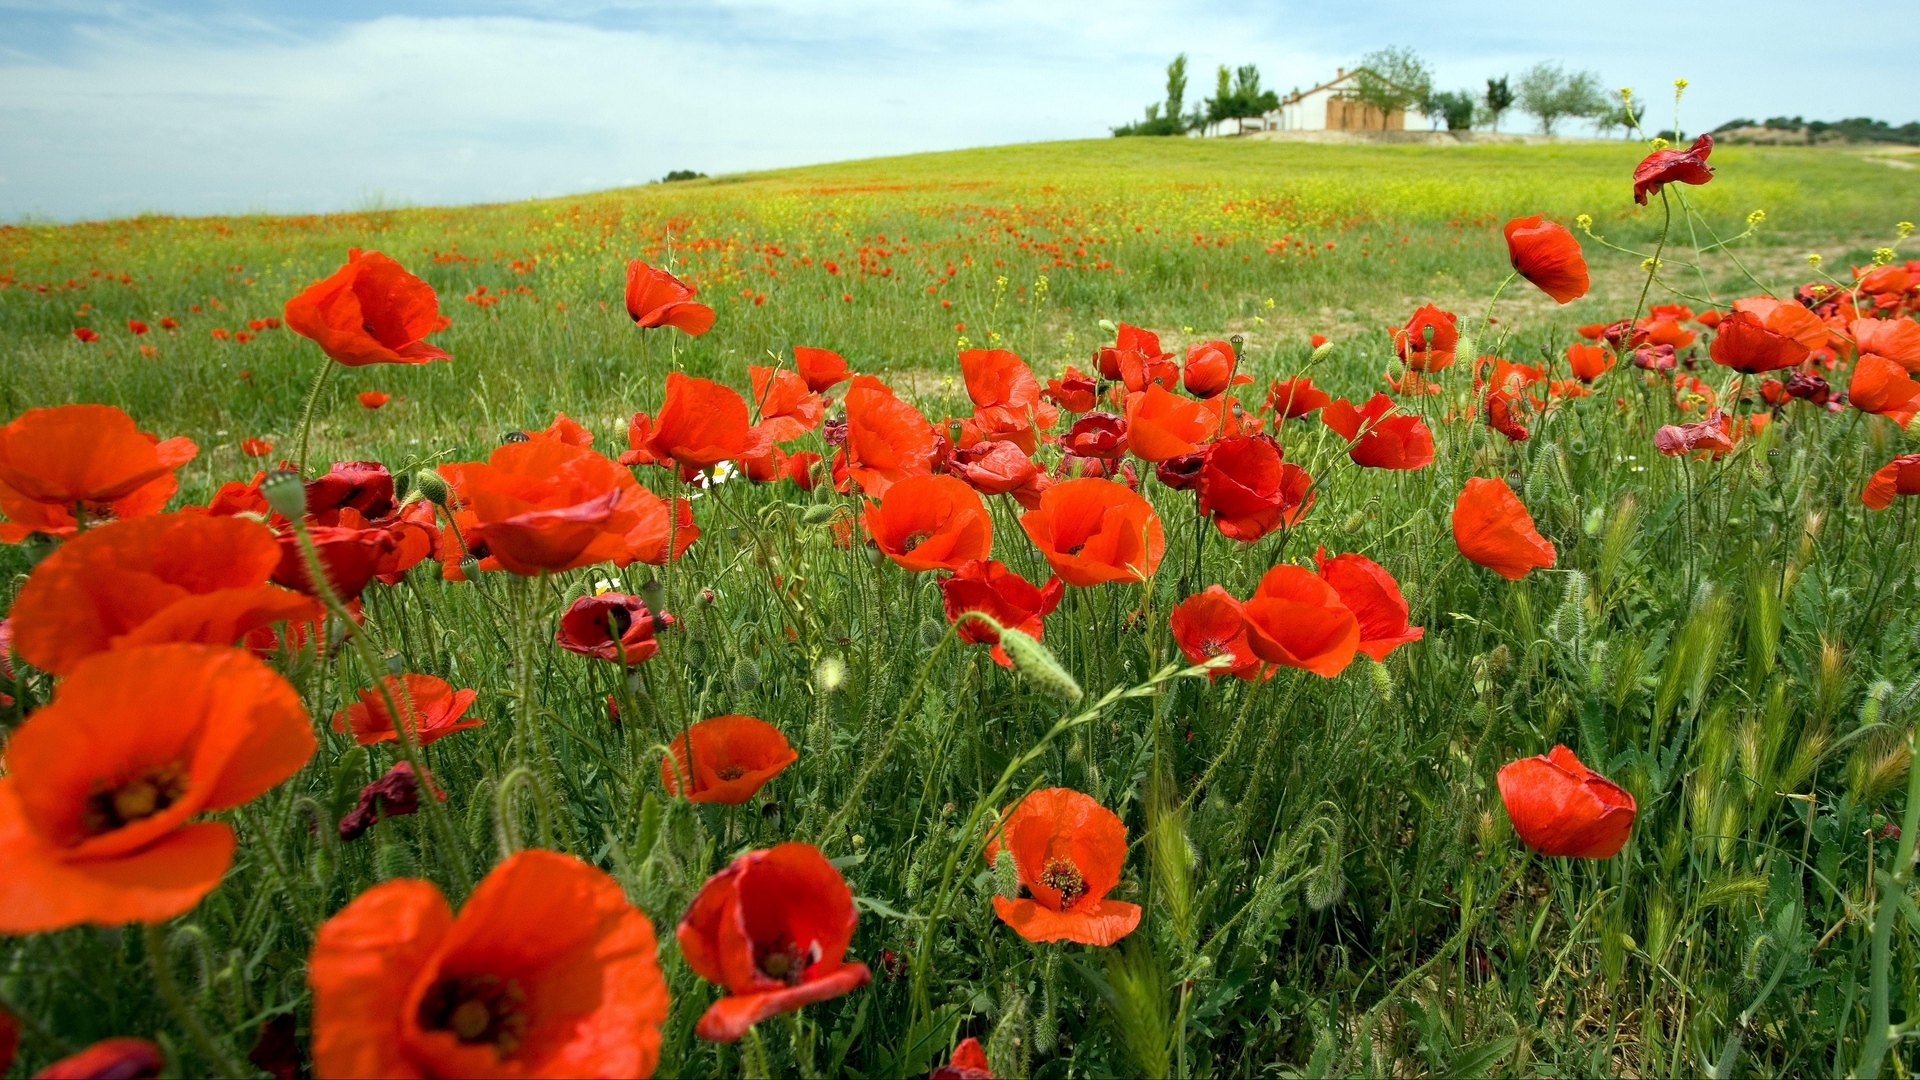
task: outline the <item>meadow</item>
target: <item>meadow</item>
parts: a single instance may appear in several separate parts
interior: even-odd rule
[[[557,850],[618,885],[595,911],[638,910],[659,942],[656,973],[630,957],[597,1006],[639,1054],[508,1063],[530,1074],[921,1076],[975,1038],[994,1076],[1909,1075],[1920,1000],[1920,919],[1911,878],[1920,814],[1910,762],[1920,701],[1920,555],[1911,497],[1863,506],[1870,476],[1918,447],[1896,402],[1868,414],[1853,318],[1911,324],[1920,271],[1890,293],[1865,290],[1854,271],[1902,270],[1920,173],[1829,148],[1715,147],[1713,180],[1632,199],[1645,143],[1440,148],[1124,139],[993,148],[724,177],[496,206],[0,227],[0,419],[82,402],[124,409],[140,431],[195,444],[167,506],[236,507],[279,532],[275,594],[314,594],[329,614],[245,640],[296,695],[315,748],[244,800],[206,805],[239,839],[217,886],[181,909],[29,929],[0,912],[0,1015],[14,1017],[21,1077],[106,1038],[152,1039],[168,1075],[343,1075],[315,1047],[420,1041],[408,1023],[505,1053],[564,1044],[521,998],[490,990],[482,1029],[389,988],[356,1008],[316,1002],[321,929],[362,895],[422,879],[457,912],[491,868]],[[1165,540],[1146,568],[1075,582],[1085,551],[1035,544],[1036,483],[985,495],[967,538],[875,522],[900,474],[833,475],[831,460],[878,391],[840,381],[782,453],[822,455],[804,484],[665,450],[670,387],[713,379],[773,415],[750,367],[795,372],[798,348],[832,350],[962,444],[989,422],[968,352],[1009,350],[1043,386],[1108,354],[1119,367],[1020,449],[1055,475],[1129,477]],[[681,925],[738,856],[793,842],[813,845],[852,894],[846,960],[869,971],[720,1039],[702,1018],[728,1001]],[[527,483],[612,467],[626,450],[662,553],[542,568],[453,528],[488,528],[483,460],[527,457]],[[384,252],[439,295],[441,362],[333,364],[286,306],[359,248]],[[1301,599],[1348,553],[1378,564],[1420,635],[1336,665],[1282,647],[1304,611],[1201,642],[1179,629],[1213,585],[1252,612],[1282,578]],[[329,487],[253,483],[285,460],[317,478],[334,462],[382,462],[389,510],[432,536],[432,554],[348,600],[312,583],[318,539],[376,516],[367,505],[302,522]],[[1562,744],[1632,799],[1631,836],[1604,858],[1550,854],[1511,821],[1501,769]],[[80,692],[27,655],[31,583],[75,544],[136,522],[124,508],[57,538],[23,524],[0,554],[15,654],[0,723],[10,738],[82,711]],[[1231,524],[1172,463],[1262,440],[1312,485],[1257,528]],[[794,755],[736,801],[682,797],[693,723],[736,714],[771,724]],[[1041,585],[1059,572],[1065,589],[992,656],[925,533]],[[461,729],[370,742],[329,721],[405,672],[476,692]],[[1498,573],[1457,538],[1457,500],[1480,480],[1509,493],[1552,549],[1543,563]],[[1819,318],[1790,365],[1731,367],[1716,354],[1736,299],[1803,296]],[[1396,418],[1429,434],[1428,462],[1364,460],[1376,430],[1336,431],[1334,406],[1295,417],[1270,384],[1297,377],[1357,406],[1388,390]],[[1536,213],[1568,226],[1584,253],[1592,288],[1564,305],[1510,272],[1507,221]],[[1112,941],[1031,940],[1005,912],[1070,902],[1119,851],[1103,903],[1139,917]],[[1125,829],[1050,840],[1042,876],[1002,816],[1053,788],[1081,792]],[[696,285],[712,329],[639,328],[623,294],[634,258]],[[1152,363],[1220,341],[1241,389],[1157,392]],[[599,657],[555,646],[562,611],[599,597],[632,597]],[[1152,457],[1132,394],[1194,419],[1209,400],[1214,423],[1185,450]],[[73,611],[116,611],[135,590],[109,561],[65,571]],[[112,699],[128,728],[191,697],[170,666]],[[583,910],[528,898],[487,933],[541,942]],[[1068,434],[1089,405],[1129,416],[1135,453],[1118,458]],[[381,1057],[363,1048],[357,1071],[477,1076],[501,1061]],[[820,987],[851,969],[789,979],[760,956],[756,978]],[[1438,337],[1407,322],[1428,304],[1458,316]],[[672,414],[696,428],[726,403],[708,396]],[[24,834],[1,796],[0,849]],[[368,789],[384,782],[389,808],[367,824]],[[1826,377],[1837,404],[1789,382]],[[994,490],[941,454],[933,467]]]

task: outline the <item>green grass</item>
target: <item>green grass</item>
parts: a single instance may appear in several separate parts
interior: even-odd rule
[[[673,997],[662,1075],[731,1075],[741,1060],[690,1035],[710,993],[674,954],[670,931],[698,883],[741,848],[806,838],[840,859],[864,909],[851,955],[876,967],[873,986],[765,1029],[774,1070],[919,1076],[962,1034],[988,1041],[1002,1075],[1696,1075],[1737,1042],[1740,1073],[1837,1075],[1857,1059],[1871,1008],[1872,928],[1893,843],[1867,835],[1902,816],[1920,673],[1912,499],[1875,515],[1856,500],[1866,474],[1913,441],[1886,422],[1792,406],[1769,431],[1719,462],[1681,462],[1652,451],[1657,425],[1694,418],[1619,369],[1511,446],[1476,422],[1464,363],[1424,403],[1441,453],[1416,474],[1353,469],[1317,424],[1288,425],[1287,451],[1324,485],[1308,520],[1247,548],[1195,529],[1189,496],[1144,484],[1168,526],[1169,556],[1149,588],[1071,589],[1044,638],[1092,697],[1141,684],[1177,656],[1165,628],[1172,604],[1211,582],[1244,596],[1272,563],[1359,550],[1398,576],[1427,638],[1330,681],[1285,671],[1268,684],[1174,680],[1053,738],[1059,708],[975,647],[930,647],[946,624],[931,580],[835,546],[814,505],[850,499],[732,482],[694,505],[705,535],[662,582],[683,627],[644,671],[637,718],[608,727],[606,668],[545,648],[532,675],[567,807],[555,840],[614,872],[661,932]],[[610,454],[674,367],[746,385],[745,367],[796,344],[831,347],[915,394],[930,417],[966,409],[953,356],[960,338],[1014,348],[1045,378],[1108,341],[1102,318],[1159,327],[1169,345],[1241,332],[1260,381],[1304,367],[1309,332],[1336,339],[1316,380],[1347,396],[1372,393],[1391,354],[1385,331],[1429,298],[1475,319],[1507,267],[1498,225],[1516,214],[1593,215],[1595,231],[1628,248],[1650,243],[1661,218],[1629,201],[1637,145],[1433,148],[1136,139],[1023,146],[840,164],[500,206],[301,218],[145,219],[0,232],[0,412],[71,401],[109,401],[154,431],[200,442],[182,498],[253,472],[237,441],[265,436],[289,451],[318,350],[281,329],[242,344],[209,335],[266,317],[355,246],[384,249],[434,284],[454,325],[437,338],[454,363],[340,371],[320,407],[315,457],[383,460],[395,469],[484,456],[505,432],[574,415]],[[319,845],[295,813],[302,796],[330,811],[387,765],[332,738],[303,774],[235,816],[241,850],[230,880],[171,929],[194,1006],[240,1051],[267,1015],[309,1016],[303,969],[313,919],[395,872],[451,880],[419,817],[392,819],[354,845]],[[497,858],[495,800],[517,707],[509,664],[522,636],[605,571],[562,574],[543,593],[506,580],[447,584],[429,567],[369,597],[370,624],[406,667],[478,689],[487,724],[427,751],[475,861]],[[1013,786],[1075,786],[1119,812],[1135,842],[1118,895],[1148,908],[1141,930],[1116,949],[1029,946],[992,917],[993,876],[962,824],[1012,760],[1038,749]],[[1920,174],[1825,150],[1725,148],[1714,183],[1685,194],[1723,236],[1764,207],[1766,224],[1732,250],[1776,290],[1799,282],[1807,250],[1859,264],[1920,208]],[[161,1032],[186,1074],[209,1069],[151,989],[140,934],[87,928],[0,943],[0,992],[66,1044]],[[1633,792],[1642,810],[1627,850],[1602,864],[1528,856],[1512,834],[1492,778],[1501,764],[1562,742]],[[665,800],[652,751],[683,711],[757,714],[789,732],[803,757],[738,814]],[[1511,584],[1458,558],[1446,525],[1455,493],[1473,475],[1509,477],[1560,554],[1557,568]],[[1574,326],[1628,317],[1643,285],[1637,258],[1588,243],[1595,293],[1561,310],[1529,290],[1501,302],[1504,354],[1523,362],[1563,350]],[[675,263],[720,313],[706,337],[637,333],[620,306],[621,265],[635,255]],[[1891,919],[1892,1020],[1920,1016],[1920,918]],[[289,667],[315,716],[329,716],[367,675],[350,656]],[[1728,260],[1669,284],[1729,299],[1759,290]],[[1043,563],[998,510],[994,555],[1037,581]],[[849,666],[843,687],[818,690],[815,665],[836,656]],[[54,1057],[53,1043],[29,1037],[18,1074]],[[397,400],[369,413],[350,394],[376,387]],[[182,323],[135,339],[125,319]],[[1893,1047],[1903,1076],[1920,1064],[1904,1040]]]

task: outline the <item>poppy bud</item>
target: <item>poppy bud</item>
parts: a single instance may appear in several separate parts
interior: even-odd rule
[[[1320,344],[1314,347],[1310,355],[1311,361],[1319,361],[1332,351],[1334,347],[1334,342],[1328,341]]]
[[[450,495],[449,488],[444,478],[433,469],[423,469],[413,474],[413,485],[419,492],[422,497],[442,508],[446,508]]]
[[[412,488],[412,475],[403,472],[392,477],[394,492],[394,501],[399,502],[405,502]]]
[[[689,640],[686,652],[686,658],[688,666],[697,670],[704,667],[708,659],[706,643],[698,639]]]
[[[18,546],[27,559],[29,568],[37,565],[59,548],[61,541],[51,534],[35,531],[22,540]]]
[[[834,515],[836,507],[829,503],[816,503],[806,509],[802,515],[803,522],[810,525],[818,525],[827,523]]]
[[[1020,886],[1017,867],[1010,848],[1003,847],[994,860],[993,869],[996,894],[1009,900],[1017,900],[1020,896]]]
[[[277,514],[296,522],[304,516],[306,507],[305,486],[298,472],[288,469],[276,469],[268,474],[262,481],[259,489],[262,496]]]
[[[416,877],[418,872],[417,863],[411,851],[406,845],[396,842],[383,843],[379,848],[374,859],[376,877],[382,881],[389,881],[400,878]]]
[[[398,675],[404,670],[405,660],[398,652],[387,654],[384,658],[389,674]]]
[[[1044,694],[1064,704],[1070,705],[1080,700],[1084,691],[1061,664],[1051,650],[1034,638],[1018,630],[1007,628],[1000,632],[1000,647],[1013,662],[1014,667]]]
[[[844,684],[848,673],[846,664],[838,656],[830,656],[821,660],[816,666],[814,674],[815,684],[819,691],[830,693]]]
[[[920,640],[925,647],[932,648],[938,645],[945,632],[945,626],[931,617],[922,618],[918,628]]]
[[[753,694],[761,685],[761,673],[757,664],[749,657],[742,656],[735,663],[732,673],[732,680],[736,691],[742,694]]]

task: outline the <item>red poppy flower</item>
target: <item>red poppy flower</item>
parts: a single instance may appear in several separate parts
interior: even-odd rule
[[[408,719],[407,725],[417,744],[424,746],[455,732],[480,726],[485,722],[480,718],[462,719],[478,693],[471,689],[455,689],[444,680],[434,676],[409,673],[401,676],[382,676],[382,682],[395,704]],[[367,688],[357,691],[358,702],[334,714],[331,725],[336,732],[351,733],[356,742],[364,746],[398,739],[398,733],[379,690]]]
[[[1331,404],[1333,399],[1325,392],[1314,386],[1310,376],[1301,376],[1290,379],[1273,381],[1268,392],[1267,404],[1278,419],[1288,419],[1302,417]]]
[[[697,290],[663,269],[652,267],[638,258],[628,263],[625,297],[626,308],[633,321],[642,328],[673,326],[693,337],[709,331],[716,315],[711,307],[693,300]]]
[[[1222,535],[1244,543],[1253,543],[1282,524],[1294,526],[1312,504],[1312,478],[1302,467],[1283,460],[1279,445],[1269,436],[1259,435],[1225,439],[1213,444],[1198,477],[1198,512],[1211,517]]]
[[[890,486],[880,499],[867,501],[863,525],[881,551],[909,572],[936,569],[955,570],[968,561],[987,558],[991,548],[992,522],[978,495],[960,479],[944,475],[910,476]]]
[[[1633,191],[1635,202],[1647,206],[1649,193],[1658,193],[1665,183],[1676,182],[1701,186],[1712,179],[1713,171],[1706,163],[1713,146],[1712,135],[1702,134],[1685,150],[1669,148],[1654,151],[1640,162],[1633,173]]]
[[[844,447],[848,476],[868,494],[882,497],[891,484],[907,476],[930,474],[935,454],[935,434],[923,415],[909,403],[898,398],[889,386],[873,376],[855,376],[846,394],[846,443]]]
[[[1408,625],[1409,607],[1392,575],[1371,559],[1356,553],[1347,553],[1328,558],[1323,547],[1316,554],[1320,577],[1333,587],[1341,600],[1359,622],[1360,636],[1358,650],[1380,662],[1399,645],[1422,640],[1424,628]]]
[[[712,1041],[736,1041],[758,1021],[850,992],[872,980],[867,965],[843,959],[858,919],[851,892],[838,870],[812,845],[786,842],[769,849],[745,852],[703,885],[678,927],[677,936],[684,959],[698,976],[725,987],[730,994],[713,1003],[695,1026],[697,1036]]]
[[[1062,438],[1062,451],[1070,456],[1112,460],[1124,455],[1128,449],[1128,428],[1126,419],[1114,414],[1105,412],[1089,412],[1076,421]]]
[[[1019,443],[1030,454],[1033,450],[1033,429],[1052,427],[1059,417],[1057,408],[1043,400],[1041,387],[1028,366],[1019,356],[1007,350],[963,350],[959,358],[968,393],[975,406],[974,418],[984,437],[1010,439]]]
[[[1701,313],[1694,317],[1694,321],[1700,325],[1709,329],[1717,328],[1723,317],[1719,311],[1710,309]]]
[[[782,443],[796,439],[817,427],[824,416],[825,402],[818,394],[810,390],[804,377],[793,372],[760,366],[748,366],[755,400],[761,421],[753,428],[761,442]]]
[[[196,457],[197,446],[182,436],[162,441],[137,429],[132,418],[117,408],[101,405],[71,405],[30,409],[0,429],[0,487],[9,488],[25,499],[71,508],[76,504],[111,504],[163,479],[171,480],[174,470]]]
[[[1859,353],[1878,355],[1896,362],[1909,371],[1920,373],[1920,322],[1907,318],[1883,319],[1856,319],[1851,325],[1850,330]]]
[[[1910,454],[1896,457],[1871,476],[1861,495],[1862,504],[1879,511],[1888,507],[1896,496],[1920,495],[1920,454]]]
[[[1529,429],[1515,417],[1515,404],[1519,399],[1518,395],[1490,389],[1484,398],[1486,422],[1489,428],[1505,436],[1512,442],[1525,441],[1529,436]]]
[[[1654,437],[1655,448],[1666,456],[1684,456],[1698,452],[1716,459],[1735,447],[1730,417],[1716,408],[1702,421],[1677,425],[1665,425],[1658,429]]]
[[[148,1040],[128,1037],[102,1039],[81,1051],[58,1060],[35,1073],[35,1080],[100,1080],[107,1077],[116,1080],[150,1080],[161,1075],[166,1063],[160,1048]]]
[[[341,841],[355,841],[384,818],[413,815],[419,810],[420,786],[410,764],[404,760],[398,762],[379,779],[362,787],[354,808],[339,819],[336,830]],[[429,779],[428,786],[438,801],[445,801],[448,795]]]
[[[1830,337],[1829,328],[1821,318],[1802,304],[1791,300],[1782,301],[1772,297],[1755,297],[1735,300],[1732,305],[1734,312],[1747,312],[1757,316],[1768,330],[1794,339],[1810,351],[1826,347]]]
[[[1574,343],[1569,345],[1567,352],[1570,367],[1575,377],[1589,384],[1615,364],[1614,355],[1603,346]]]
[[[364,407],[370,410],[379,409],[389,402],[392,398],[389,394],[376,390],[369,390],[357,393],[357,400]]]
[[[1393,400],[1385,394],[1376,394],[1364,406],[1357,408],[1344,398],[1336,400],[1322,410],[1321,421],[1350,442],[1348,454],[1355,463],[1367,467],[1400,470],[1420,469],[1434,461],[1434,445],[1431,432],[1417,415],[1396,412]]]
[[[14,731],[7,748],[7,774],[0,783],[0,934],[39,933],[87,923],[159,922],[188,911],[225,876],[235,846],[234,830],[226,823],[189,821],[198,814],[243,805],[301,770],[316,748],[308,717],[294,688],[250,654],[222,646],[175,643],[100,653],[73,666],[51,702]]]
[[[674,624],[673,616],[663,612],[657,618],[641,597],[612,593],[577,598],[561,616],[555,642],[562,648],[586,657],[612,661],[624,660],[629,667],[656,656],[660,648],[656,632]]]
[[[947,469],[983,495],[1004,494],[1015,490],[1030,482],[1038,467],[1018,445],[1009,441],[979,442],[970,447],[952,450],[947,457]]]
[[[1404,327],[1394,333],[1396,353],[1411,371],[1438,372],[1454,363],[1458,337],[1456,315],[1428,303],[1417,310]]]
[[[817,481],[815,467],[823,460],[820,454],[810,451],[800,451],[785,457],[782,467],[783,474],[802,489],[808,491],[813,490]]]
[[[1508,815],[1522,841],[1544,855],[1604,859],[1617,855],[1629,837],[1636,812],[1635,800],[1628,792],[1583,765],[1569,748],[1557,744],[1549,754],[1511,762],[1499,770],[1498,783]]]
[[[1252,377],[1236,373],[1238,361],[1234,348],[1230,342],[1214,340],[1194,344],[1189,348],[1183,367],[1183,385],[1188,392],[1198,397],[1212,397],[1227,390],[1229,386],[1251,383]]]
[[[1759,316],[1749,311],[1736,310],[1722,321],[1710,350],[1714,362],[1750,374],[1795,366],[1806,359],[1810,350],[1792,336],[1769,329]]]
[[[1587,294],[1589,287],[1589,274],[1579,243],[1564,227],[1539,215],[1510,220],[1504,228],[1511,263],[1515,270],[1562,305]]]
[[[115,522],[94,528],[63,545],[39,564],[21,589],[12,612],[16,652],[40,669],[63,675],[88,655],[106,650],[169,642],[196,642],[229,646],[255,629],[283,621],[316,618],[320,609],[309,598],[265,583],[279,560],[279,548],[267,527],[243,518],[218,518],[190,511]]]
[[[1211,452],[1216,444],[1207,444],[1194,452],[1165,460],[1155,465],[1154,474],[1162,484],[1172,490],[1182,491],[1194,489],[1200,485]]]
[[[1553,544],[1539,535],[1525,507],[1503,479],[1470,478],[1456,501],[1451,518],[1456,546],[1470,560],[1513,581],[1523,577],[1535,567],[1550,568],[1555,564],[1556,552]]]
[[[1331,584],[1303,568],[1282,563],[1265,572],[1253,595],[1243,605],[1249,636],[1249,645],[1257,657],[1269,662],[1307,670],[1330,679],[1348,667],[1361,641],[1358,620]]]
[[[1171,393],[1155,383],[1142,392],[1130,393],[1127,398],[1126,415],[1129,450],[1144,461],[1157,462],[1193,452],[1214,436],[1218,429],[1220,417],[1218,411],[1207,408],[1205,403],[1189,400]]]
[[[793,349],[796,370],[806,382],[809,390],[818,394],[851,377],[847,362],[838,354],[829,350],[795,345]]]
[[[29,499],[4,483],[0,483],[0,513],[8,520],[0,521],[0,543],[20,543],[35,531],[62,538],[74,537],[80,530],[75,506],[66,506]],[[173,474],[166,474],[136,489],[129,495],[109,502],[85,504],[79,508],[92,524],[147,516],[161,512],[177,491],[178,483]]]
[[[274,449],[274,444],[266,439],[254,437],[249,437],[242,440],[239,444],[239,449],[244,456],[257,458],[264,457],[272,453]]]
[[[543,570],[557,571],[625,557],[629,548],[627,535],[639,522],[638,509],[650,496],[627,472],[593,451],[542,438],[498,446],[487,462],[448,465],[440,470],[467,506],[459,515],[467,544],[482,548],[498,565],[516,574],[531,575]]]
[[[592,432],[583,425],[560,412],[548,427],[538,432],[527,432],[529,437],[550,439],[577,447],[590,447],[595,439]]]
[[[1070,365],[1059,379],[1050,379],[1042,395],[1066,411],[1075,414],[1087,413],[1097,406],[1097,384],[1094,378],[1079,371]]]
[[[1920,411],[1920,382],[1916,382],[1904,367],[1894,361],[1873,353],[1863,353],[1856,360],[1848,387],[1848,401],[1854,407],[1864,412],[1886,416],[1904,428]]]
[[[784,734],[774,725],[748,715],[726,715],[709,718],[694,724],[671,744],[671,760],[663,757],[660,768],[661,781],[670,795],[680,795],[682,777],[689,778],[688,801],[739,805],[750,799],[762,786],[798,758]],[[692,746],[692,764],[688,762],[689,738]]]
[[[383,527],[367,528],[310,526],[309,530],[330,584],[343,601],[358,597],[388,562],[401,537]],[[318,595],[312,584],[296,536],[289,533],[278,536],[281,558],[271,578],[275,583],[308,595]]]
[[[965,562],[940,583],[946,616],[953,623],[965,612],[978,611],[989,615],[1004,627],[1016,629],[1037,640],[1044,636],[1044,617],[1056,610],[1064,591],[1064,584],[1056,575],[1038,588],[1000,562],[983,560]],[[1012,667],[1012,662],[1000,645],[1000,632],[976,620],[961,621],[957,634],[963,641],[992,644],[991,656],[1000,666]]]
[[[1162,351],[1157,334],[1123,323],[1118,326],[1115,345],[1101,348],[1094,358],[1100,374],[1105,379],[1122,381],[1130,392],[1141,392],[1150,384],[1156,383],[1170,390],[1178,384],[1180,377],[1179,367],[1172,362],[1172,354]]]
[[[1118,816],[1084,793],[1063,787],[1033,791],[1002,815],[1000,826],[989,838],[984,855],[991,865],[1003,846],[1011,853],[1024,896],[1016,900],[997,895],[992,899],[996,914],[1022,937],[1034,942],[1067,941],[1096,946],[1113,945],[1137,928],[1142,914],[1138,905],[1105,898],[1118,883],[1128,846],[1126,830]]]
[[[1170,629],[1178,646],[1191,663],[1198,664],[1217,656],[1225,655],[1233,658],[1230,667],[1212,669],[1209,673],[1210,680],[1227,673],[1246,681],[1270,677],[1273,670],[1255,654],[1250,643],[1242,603],[1219,585],[1210,585],[1206,590],[1188,597],[1175,606],[1170,617]]]
[[[73,336],[82,343],[91,343],[99,340],[100,334],[91,328],[82,326],[74,328],[72,332]]]
[[[762,443],[750,429],[747,405],[737,392],[723,384],[673,371],[667,375],[664,403],[651,425],[651,438],[645,449],[654,462],[663,463],[670,458],[688,470],[698,470],[757,451]]]
[[[1125,486],[1106,479],[1082,478],[1056,483],[1041,496],[1039,507],[1021,516],[1022,527],[1059,577],[1072,585],[1086,587],[1109,581],[1143,581],[1152,576],[1165,550],[1164,528],[1149,502]]]
[[[284,315],[287,328],[314,341],[333,360],[348,367],[379,363],[415,364],[451,359],[450,355],[422,339],[449,326],[452,320],[439,313],[437,297],[430,285],[406,271],[398,262],[376,251],[366,252],[351,248],[347,263],[332,275],[313,284],[285,304]]]
[[[977,1038],[970,1037],[961,1041],[954,1049],[948,1063],[936,1067],[929,1073],[928,1080],[994,1080],[985,1052]]]
[[[669,1003],[652,926],[610,875],[567,854],[530,849],[511,855],[492,869],[467,898],[457,918],[435,884],[405,877],[370,887],[319,928],[307,975],[313,988],[312,1047],[314,1070],[319,1076],[562,1076],[607,1078],[653,1075]]]

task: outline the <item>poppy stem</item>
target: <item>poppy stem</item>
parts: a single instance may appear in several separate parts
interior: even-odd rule
[[[199,1051],[214,1064],[218,1076],[248,1076],[257,1071],[235,1057],[207,1028],[204,1021],[185,1000],[173,973],[166,935],[160,923],[146,923],[143,927],[144,943],[156,990]]]
[[[1911,879],[1916,840],[1920,840],[1920,770],[1910,769],[1903,826],[1891,871],[1874,868],[1874,875],[1882,889],[1874,914],[1869,967],[1869,1019],[1860,1054],[1851,1076],[1872,1079],[1878,1076],[1891,1034],[1889,981],[1891,958],[1891,934],[1896,913],[1906,904],[1908,886]],[[1920,731],[1909,730],[1908,751],[1920,750]]]
[[[300,476],[304,478],[308,456],[312,420],[322,391],[336,364],[330,357],[323,356],[322,365],[311,385],[303,406],[300,432],[299,451],[296,463],[296,468]]]

